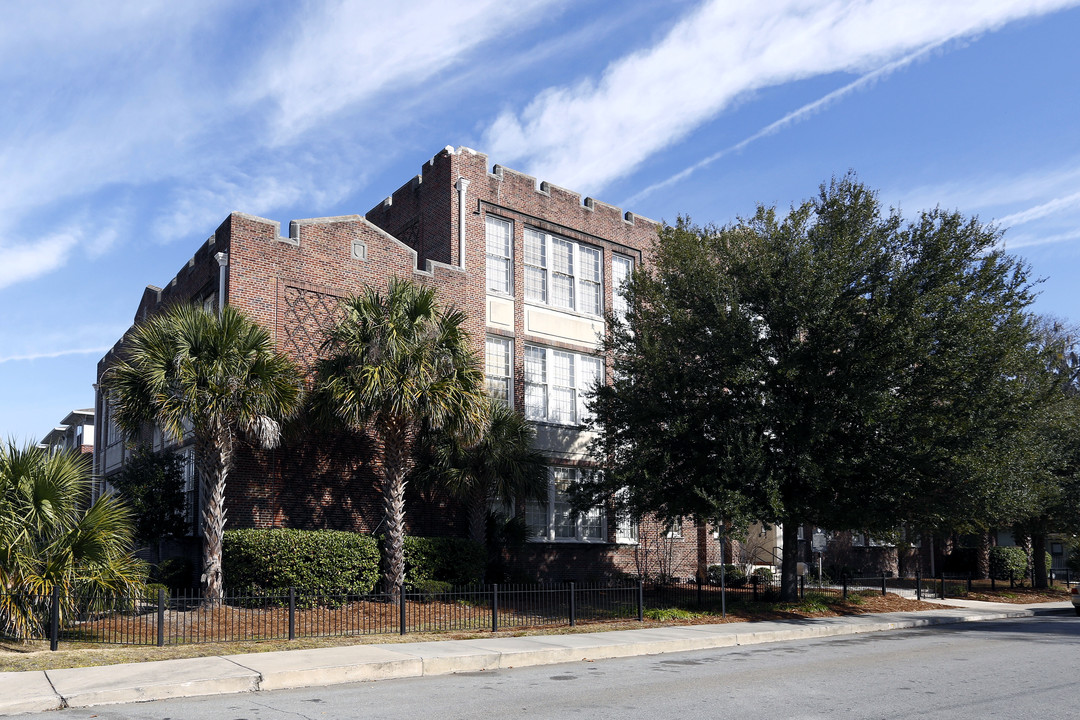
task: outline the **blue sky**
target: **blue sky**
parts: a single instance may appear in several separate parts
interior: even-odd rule
[[[647,2],[596,0],[337,2],[198,1],[167,3],[94,1],[85,3],[11,3],[0,26],[0,81],[7,111],[0,115],[0,350],[0,437],[39,439],[71,409],[92,406],[95,363],[130,323],[144,286],[165,284],[232,210],[282,220],[365,212],[407,180],[441,147],[466,145],[487,153],[491,161],[662,221],[689,214],[696,222],[726,223],[764,203],[785,208],[814,194],[819,184],[850,169],[908,215],[937,204],[1006,226],[1006,248],[1024,257],[1045,281],[1035,310],[1080,322],[1080,42],[1080,1],[906,0],[732,2],[725,0]]]

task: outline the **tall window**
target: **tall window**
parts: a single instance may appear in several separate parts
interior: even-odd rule
[[[595,385],[602,381],[602,364],[600,359],[592,356],[528,345],[525,348],[525,414],[528,419],[563,424],[577,424],[589,418],[585,401]]]
[[[594,315],[602,314],[602,250],[530,228],[526,228],[524,246],[525,296],[527,300]]]
[[[526,520],[531,538],[539,540],[573,542],[603,542],[606,538],[606,520],[602,508],[596,508],[574,515],[569,500],[569,489],[572,483],[580,479],[580,471],[574,468],[552,467],[549,471],[549,491],[547,501],[531,501],[526,504]]]
[[[485,375],[487,391],[492,398],[508,407],[513,407],[512,378],[511,370],[512,364],[512,341],[507,338],[488,336],[485,343]]]
[[[613,311],[617,317],[624,318],[628,309],[625,292],[625,285],[633,271],[633,262],[631,258],[620,255],[612,255]]]
[[[512,226],[510,222],[488,215],[485,219],[486,241],[486,258],[487,290],[493,292],[511,294],[512,273],[511,268]]]
[[[639,539],[639,524],[636,518],[632,516],[627,508],[618,512],[616,518],[616,525],[615,540],[619,543],[637,543]],[[616,493],[616,500],[625,501],[629,495],[628,488],[624,488]]]

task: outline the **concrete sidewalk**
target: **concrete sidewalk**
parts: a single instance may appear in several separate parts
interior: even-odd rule
[[[453,641],[351,646],[183,659],[58,670],[0,673],[0,715],[170,698],[329,685],[352,682],[497,669],[705,649],[1019,617],[1073,611],[1068,602],[1025,605],[946,600],[941,610],[792,620],[685,626],[547,636],[501,637]]]

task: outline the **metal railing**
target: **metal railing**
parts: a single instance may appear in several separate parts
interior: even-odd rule
[[[528,585],[503,584],[455,588],[444,591],[415,591],[400,587],[397,593],[360,594],[342,591],[287,589],[279,591],[227,592],[220,600],[208,601],[195,591],[172,593],[160,588],[139,597],[68,596],[56,591],[52,596],[20,598],[38,620],[33,635],[38,639],[50,639],[53,649],[61,642],[149,645],[165,645],[427,632],[470,632],[572,625],[586,621],[643,620],[650,611],[674,609],[723,614],[738,603],[775,602],[781,598],[778,579],[754,576],[721,586],[698,581],[639,582],[574,582]],[[853,578],[819,584],[800,576],[798,593],[847,599],[851,594],[894,594],[914,598],[932,597],[959,593],[971,587],[970,578]]]

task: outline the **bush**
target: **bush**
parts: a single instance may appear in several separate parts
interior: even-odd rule
[[[151,582],[161,584],[171,590],[185,590],[193,587],[194,566],[190,559],[183,557],[174,557],[166,560],[151,568],[150,575]]]
[[[995,546],[990,549],[990,575],[997,580],[1009,580],[1012,576],[1018,581],[1023,580],[1027,571],[1027,558],[1024,549],[1020,547],[1013,547]]]
[[[721,567],[723,567],[724,577],[724,582],[727,587],[740,587],[746,585],[748,579],[745,571],[740,565],[729,564],[722,566],[718,564],[708,566],[708,582],[712,585],[720,586],[721,582]]]
[[[263,530],[243,529],[224,532],[223,573],[227,587],[234,590],[274,591],[294,587],[302,591],[346,592],[352,594],[371,593],[379,576],[379,547],[374,537],[348,532],[323,530],[313,531],[282,529]]]
[[[404,538],[405,570],[405,586],[408,591],[431,592],[432,583],[440,583],[445,588],[478,584],[482,579],[487,559],[486,552],[482,545],[470,539],[446,537],[420,537],[408,536]]]
[[[764,583],[771,583],[774,578],[774,574],[772,568],[760,567],[754,570],[751,575],[759,579],[759,582]]]

